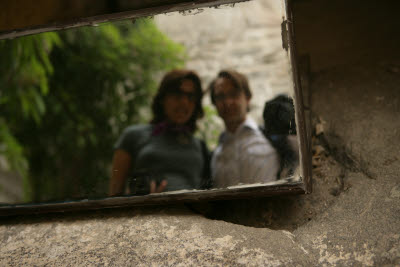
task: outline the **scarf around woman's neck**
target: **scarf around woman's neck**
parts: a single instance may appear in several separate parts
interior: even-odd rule
[[[162,122],[154,124],[153,130],[152,133],[153,136],[158,136],[167,133],[182,134],[186,135],[190,135],[191,134],[191,130],[189,126],[185,125],[181,125],[173,124],[169,122],[165,121]]]

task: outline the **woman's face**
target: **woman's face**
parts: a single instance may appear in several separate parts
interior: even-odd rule
[[[165,114],[169,122],[176,124],[182,125],[186,123],[191,117],[193,113],[195,108],[196,96],[195,86],[192,80],[186,79],[182,81],[182,82],[179,88],[176,88],[176,90],[172,90],[166,94],[163,102],[163,106]]]

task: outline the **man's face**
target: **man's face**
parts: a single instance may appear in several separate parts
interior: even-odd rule
[[[245,95],[244,91],[236,88],[231,80],[226,78],[218,78],[215,83],[214,91],[215,101],[215,105],[217,109],[219,115],[224,121],[226,125],[235,124],[240,124],[245,120],[250,99]]]

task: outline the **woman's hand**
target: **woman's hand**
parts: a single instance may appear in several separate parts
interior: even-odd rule
[[[157,188],[156,183],[153,179],[150,183],[150,193],[160,193],[164,191],[168,183],[167,180],[162,180],[159,186]]]

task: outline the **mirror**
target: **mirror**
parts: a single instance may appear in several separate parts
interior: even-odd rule
[[[179,200],[230,197],[233,192],[243,192],[248,196],[273,192],[304,193],[300,135],[304,127],[298,111],[301,104],[293,88],[292,69],[288,52],[282,48],[281,26],[284,6],[277,1],[263,0],[162,14],[149,18],[139,18],[35,35],[0,41],[2,73],[0,77],[2,86],[0,107],[1,114],[0,187],[0,203],[5,206],[28,203],[65,203],[76,200],[95,201],[101,200],[104,206],[117,206],[114,196],[130,196],[124,203],[152,203],[153,199]],[[200,80],[204,98],[198,92]],[[173,72],[174,69],[194,70]],[[203,112],[199,112],[201,100]]]

